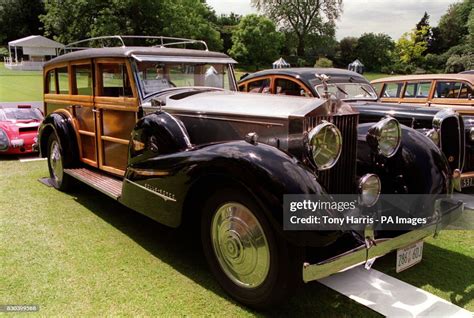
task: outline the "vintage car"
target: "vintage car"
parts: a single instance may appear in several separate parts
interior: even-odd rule
[[[0,106],[0,154],[23,154],[35,152],[34,147],[37,141],[37,134],[39,125],[43,119],[43,115],[40,110],[36,108],[32,108],[28,105],[20,105],[17,107],[4,107]]]
[[[372,260],[395,250],[408,246],[438,232],[450,220],[463,211],[463,204],[446,197],[431,201],[409,213],[428,215],[429,223],[409,231],[376,231],[369,225],[359,232],[343,228],[324,231],[285,231],[283,225],[283,203],[285,194],[321,195],[350,193],[359,195],[360,209],[367,207],[367,213],[378,213],[379,193],[411,193],[431,195],[449,195],[460,177],[451,172],[444,156],[427,137],[389,117],[358,126],[358,112],[339,100],[324,100],[236,93],[237,84],[233,70],[235,61],[225,54],[195,49],[173,48],[172,44],[193,42],[192,40],[159,38],[162,43],[155,47],[136,47],[125,46],[83,49],[64,54],[46,63],[44,69],[44,105],[47,115],[39,130],[40,154],[46,158],[54,188],[65,191],[80,180],[130,208],[170,227],[177,227],[186,222],[200,228],[203,250],[212,272],[224,290],[237,300],[249,306],[260,308],[276,303],[302,281],[312,281]]]
[[[474,114],[474,101],[473,96],[474,78],[474,74],[462,73],[464,74],[434,74],[410,75],[381,78],[371,82],[376,88],[378,94],[382,102],[395,103],[413,104],[425,106],[432,106],[449,107],[463,114]]]
[[[447,158],[452,171],[456,169],[463,170],[461,187],[465,188],[474,186],[474,119],[469,116],[461,116],[450,109],[393,103],[381,103],[373,87],[362,75],[348,70],[328,68],[286,68],[265,70],[244,76],[238,84],[239,90],[245,92],[255,92],[321,98],[327,93],[343,100],[359,111],[359,123],[373,122],[387,116],[391,116],[397,119],[400,123],[424,133],[437,145],[441,148]],[[322,73],[327,76],[326,88],[321,78]]]

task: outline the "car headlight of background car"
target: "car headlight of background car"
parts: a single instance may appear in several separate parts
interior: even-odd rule
[[[0,129],[0,150],[6,150],[9,146],[9,141],[8,137],[6,133],[3,129]]]
[[[401,142],[401,128],[399,122],[394,118],[389,116],[382,119],[368,130],[368,133],[366,138],[368,143],[373,151],[385,157],[389,158],[393,156],[398,150],[400,146]]]
[[[380,179],[377,175],[373,174],[366,174],[359,179],[358,189],[359,191],[359,203],[364,206],[369,207],[373,206],[377,202],[381,192],[381,183]]]
[[[318,170],[326,170],[334,166],[337,162],[340,156],[342,149],[342,135],[338,128],[333,124],[323,120],[322,123],[313,128],[309,133],[308,137],[309,141],[309,151],[312,159]]]

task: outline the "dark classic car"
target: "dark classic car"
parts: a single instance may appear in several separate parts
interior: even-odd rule
[[[76,179],[88,184],[121,203],[169,227],[178,227],[186,220],[196,220],[193,225],[199,224],[203,249],[212,272],[225,291],[242,303],[259,308],[274,304],[300,282],[319,279],[410,245],[438,232],[450,219],[462,212],[464,204],[445,198],[426,204],[424,213],[428,213],[430,223],[410,231],[376,231],[370,226],[359,232],[342,228],[324,231],[284,231],[283,226],[283,202],[285,194],[320,195],[358,193],[361,205],[377,211],[379,193],[414,193],[432,195],[449,195],[459,176],[452,175],[445,157],[426,136],[389,118],[358,126],[358,112],[342,101],[244,94],[238,92],[233,70],[234,60],[223,54],[204,50],[173,48],[162,42],[189,43],[193,40],[160,38],[161,44],[156,47],[129,47],[125,46],[79,50],[59,56],[46,64],[44,70],[45,89],[44,104],[47,115],[40,128],[39,141],[42,156],[47,157],[51,180],[55,188],[64,191],[73,187]]]
[[[343,100],[348,103],[359,112],[359,123],[373,122],[387,116],[395,118],[402,124],[417,130],[427,135],[435,144],[441,148],[447,158],[452,172],[456,169],[462,170],[462,188],[474,186],[474,119],[469,116],[462,116],[450,109],[393,103],[381,103],[373,87],[363,76],[355,72],[339,69],[326,68],[322,69],[314,68],[285,68],[260,71],[244,77],[239,83],[239,91],[322,98],[327,93]],[[326,88],[321,78],[321,74],[328,76]]]
[[[43,119],[43,115],[40,110],[27,105],[21,105],[17,107],[4,107],[0,106],[0,154],[24,154],[34,152],[34,146],[37,141],[37,134],[39,125]]]

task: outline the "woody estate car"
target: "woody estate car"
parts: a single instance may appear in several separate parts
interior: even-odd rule
[[[224,54],[205,50],[176,48],[170,45],[196,41],[156,37],[162,43],[155,47],[125,46],[126,37],[117,37],[121,46],[76,50],[46,62],[44,69],[44,104],[47,115],[38,131],[41,155],[47,158],[52,184],[62,192],[73,187],[75,179],[86,183],[128,207],[170,227],[179,227],[183,222],[192,220],[191,225],[200,227],[203,249],[211,270],[223,289],[237,300],[249,306],[260,308],[274,304],[299,283],[315,280],[400,249],[397,267],[416,264],[423,238],[436,233],[463,210],[463,204],[444,197],[408,208],[409,215],[424,216],[428,221],[425,225],[404,231],[379,231],[368,225],[357,231],[343,227],[330,230],[284,230],[284,194],[320,195],[329,198],[334,194],[357,194],[360,202],[355,210],[368,215],[380,212],[379,193],[406,193],[442,196],[449,194],[459,178],[452,174],[444,156],[429,138],[389,117],[375,122],[358,125],[358,113],[349,105],[337,100],[295,98],[238,93],[233,70],[234,60]]]
[[[43,115],[40,110],[27,105],[20,105],[17,107],[4,107],[0,106],[0,154],[25,154],[34,152],[33,146],[36,144],[38,127],[43,119]]]
[[[286,68],[265,70],[244,76],[238,84],[239,90],[245,92],[323,98],[325,94],[339,98],[348,103],[359,112],[359,123],[373,122],[388,116],[395,118],[401,123],[426,135],[442,150],[446,157],[452,171],[457,169],[463,172],[461,186],[465,188],[474,186],[474,118],[467,115],[461,116],[452,110],[438,107],[424,107],[420,105],[393,103],[381,103],[373,87],[362,75],[348,70],[328,68]],[[320,76],[327,76],[326,82]]]
[[[474,101],[473,97],[474,78],[474,74],[464,73],[458,74],[434,74],[410,75],[381,78],[371,82],[376,88],[382,102],[413,104],[425,106],[436,106],[453,108],[463,114],[474,114]]]

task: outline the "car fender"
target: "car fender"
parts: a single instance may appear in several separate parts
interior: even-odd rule
[[[45,117],[38,130],[38,142],[41,157],[47,157],[48,148],[47,150],[49,136],[53,133],[55,133],[59,139],[63,153],[68,155],[64,157],[66,166],[73,164],[79,157],[79,152],[76,134],[76,132],[72,118],[68,112],[64,111],[65,112],[54,112]]]

